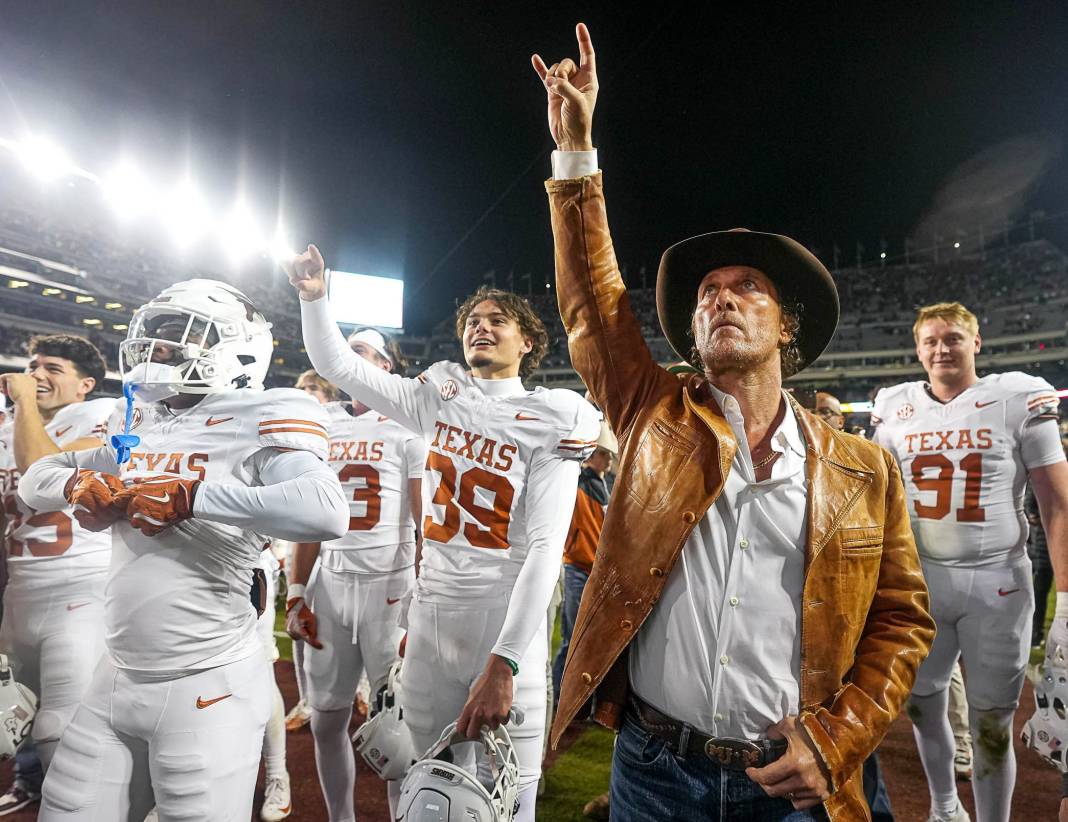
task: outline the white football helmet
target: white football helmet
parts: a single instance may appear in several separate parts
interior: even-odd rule
[[[456,722],[445,728],[438,740],[409,770],[401,786],[401,792],[397,803],[396,822],[510,822],[518,809],[519,781],[519,763],[505,726],[493,731],[483,727],[480,741],[489,766],[492,783],[490,791],[472,774],[448,761],[438,758],[454,745],[473,741],[456,733]]]
[[[37,699],[34,693],[28,688],[15,681],[6,656],[0,653],[0,761],[14,756],[17,749],[29,734],[37,709]]]
[[[404,720],[398,694],[398,680],[401,664],[399,660],[391,666],[386,684],[378,696],[377,711],[353,733],[352,740],[357,751],[372,770],[385,780],[398,780],[403,778],[409,767],[419,758],[409,729]]]
[[[178,394],[210,394],[241,387],[261,388],[273,355],[271,324],[242,292],[226,283],[209,279],[193,279],[172,285],[133,313],[126,340],[120,345],[120,372],[123,381],[135,384],[139,400],[154,401]]]
[[[1033,682],[1036,707],[1035,713],[1027,720],[1020,735],[1025,746],[1033,750],[1064,773],[1068,773],[1068,765],[1065,761],[1065,747],[1068,743],[1068,668],[1047,656],[1043,664],[1041,678]]]

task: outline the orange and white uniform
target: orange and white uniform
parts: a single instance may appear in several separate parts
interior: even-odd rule
[[[93,532],[82,529],[69,508],[46,512],[35,511],[18,499],[19,476],[14,457],[14,420],[10,421],[0,429],[0,493],[6,518],[5,547],[8,581],[4,594],[4,618],[0,634],[0,649],[12,659],[18,679],[39,695],[40,707],[31,732],[46,768],[64,729],[71,719],[104,649],[104,589],[111,552],[110,532]],[[59,447],[90,436],[104,439],[107,421],[114,407],[113,399],[94,399],[63,406],[45,426],[45,431]]]
[[[939,629],[931,653],[921,667],[913,692],[923,695],[943,690],[948,684],[953,664],[960,653],[968,676],[968,697],[973,709],[1004,709],[1016,706],[1027,659],[1033,601],[1030,564],[1025,549],[1028,528],[1022,506],[1028,471],[1065,460],[1056,423],[1059,398],[1046,381],[1016,371],[985,376],[946,404],[934,398],[925,382],[910,382],[880,391],[873,406],[874,440],[892,453],[900,464],[914,534],[931,596],[931,610]]]
[[[349,505],[348,531],[342,538],[322,543],[318,564],[307,590],[307,600],[318,620],[318,637],[325,647],[321,650],[307,647],[304,658],[311,706],[320,711],[335,711],[352,705],[362,671],[366,670],[373,694],[384,683],[404,632],[398,621],[402,600],[415,583],[415,528],[409,495],[409,480],[423,478],[427,452],[424,438],[373,410],[354,417],[347,402],[326,404],[330,442],[329,464],[338,476]]]
[[[301,301],[305,345],[317,372],[366,405],[424,437],[429,449],[423,485],[423,552],[415,594],[409,614],[402,697],[405,718],[419,751],[433,743],[445,725],[458,717],[491,652],[518,663],[513,703],[525,713],[525,722],[508,728],[520,762],[522,789],[535,784],[540,774],[545,707],[547,648],[544,640],[546,611],[560,573],[561,558],[575,500],[580,462],[593,451],[600,429],[600,413],[576,393],[557,389],[526,389],[519,379],[479,380],[455,363],[437,362],[415,380],[389,374],[352,353],[331,319],[326,300]]]
[[[113,546],[105,600],[107,652],[80,707],[62,741],[45,785],[40,819],[108,820],[143,817],[155,802],[161,818],[249,818],[265,723],[270,709],[271,681],[250,597],[251,578],[270,536],[306,541],[330,538],[343,531],[344,500],[335,476],[324,463],[328,453],[325,415],[313,398],[293,389],[243,389],[211,394],[190,409],[172,410],[161,402],[136,406],[130,432],[142,438],[120,470],[111,448],[56,455],[36,462],[24,478],[19,493],[27,503],[43,509],[62,506],[65,483],[75,467],[119,475],[125,484],[164,474],[199,480],[192,516],[150,538],[121,518],[111,529]],[[120,431],[124,407],[113,416],[109,433]]]

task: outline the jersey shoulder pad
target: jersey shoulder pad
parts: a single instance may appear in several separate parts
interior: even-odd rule
[[[440,361],[433,364],[416,377],[419,382],[425,384],[429,383],[440,390],[450,379],[458,385],[468,382],[468,376],[465,368],[457,363],[449,361]]]
[[[263,391],[258,404],[258,442],[263,447],[285,448],[308,451],[323,459],[327,458],[329,446],[328,426],[329,419],[321,404],[305,392],[290,388],[277,388]]]
[[[908,402],[913,387],[921,384],[917,382],[908,382],[880,389],[877,393],[873,403],[873,408],[871,414],[872,424],[878,424],[895,416],[898,408]]]
[[[542,416],[549,441],[547,445],[559,456],[566,459],[584,460],[594,451],[600,432],[602,415],[595,407],[575,392],[565,389],[548,389],[539,386],[532,394],[527,406],[533,414]]]
[[[332,436],[335,428],[352,419],[351,415],[343,402],[338,401],[334,401],[321,406],[327,417],[329,432]]]
[[[1013,411],[1020,413],[1028,420],[1053,417],[1057,417],[1060,400],[1054,388],[1044,379],[1020,372],[1008,372],[992,376],[997,377],[996,383],[999,393],[1004,393],[1006,401],[1010,403]]]

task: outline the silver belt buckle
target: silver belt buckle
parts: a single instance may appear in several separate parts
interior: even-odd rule
[[[733,738],[709,738],[704,745],[704,753],[710,759],[718,763],[721,767],[741,769],[758,765],[761,761],[762,749],[755,743],[748,740]]]

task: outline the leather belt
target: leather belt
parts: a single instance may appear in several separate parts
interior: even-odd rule
[[[710,760],[723,768],[740,771],[750,767],[761,768],[778,759],[786,752],[788,745],[787,740],[749,740],[731,737],[709,737],[686,724],[661,713],[631,693],[629,697],[626,714],[644,730],[666,742],[674,754],[686,759],[697,758]]]

